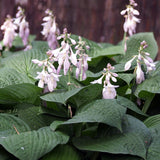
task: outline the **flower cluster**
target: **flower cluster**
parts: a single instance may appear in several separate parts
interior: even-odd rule
[[[57,37],[57,39],[61,40],[61,46],[58,48],[53,50],[49,50],[46,54],[47,54],[48,58],[42,61],[36,60],[38,59],[33,59],[32,62],[41,66],[43,65],[43,69],[42,72],[38,72],[38,76],[35,78],[40,80],[38,84],[39,87],[44,88],[44,85],[47,84],[49,92],[50,91],[51,92],[55,89],[57,85],[57,81],[59,81],[60,72],[63,67],[64,76],[65,75],[67,75],[67,72],[70,71],[72,66],[73,66],[77,67],[76,72],[77,79],[79,74],[82,74],[82,79],[84,80],[86,77],[86,73],[85,73],[88,68],[88,66],[87,61],[91,59],[85,52],[85,49],[83,48],[89,49],[89,46],[86,46],[84,41],[79,37],[79,41],[77,44],[75,40],[71,38],[71,34],[68,34],[66,27],[63,32],[64,33]],[[55,68],[53,64],[54,62],[58,62],[58,66],[57,69]],[[75,46],[76,52],[76,53],[73,52],[72,47]],[[76,57],[80,56],[79,57],[79,58]]]
[[[25,17],[24,10],[20,7],[18,7],[18,12],[16,14],[16,18],[14,19],[14,23],[18,26],[19,30],[19,35],[22,39],[24,45],[26,46],[28,43],[28,39],[30,31],[29,28],[29,24],[26,20],[26,15]]]
[[[75,46],[76,52],[76,56],[79,56],[78,61],[76,67],[77,65],[76,74],[76,79],[77,77],[77,80],[80,75],[80,80],[82,80],[86,79],[86,72],[88,69],[88,61],[91,61],[91,57],[90,57],[86,54],[86,50],[90,49],[90,47],[89,46],[85,44],[85,40],[84,42],[81,37],[79,37],[79,41],[77,45]]]
[[[129,36],[132,36],[136,31],[136,27],[137,23],[140,23],[140,19],[136,17],[138,14],[139,16],[139,14],[138,10],[135,10],[134,7],[137,6],[137,2],[136,4],[134,0],[130,0],[130,4],[128,5],[127,5],[126,9],[121,11],[121,15],[124,15],[125,19],[125,21],[123,27],[123,28],[126,33],[128,32]]]
[[[18,11],[16,15],[16,18],[12,18],[8,15],[5,22],[4,23],[1,27],[1,30],[5,31],[4,32],[3,45],[7,47],[7,48],[11,48],[12,46],[13,41],[18,34],[16,32],[17,29],[19,29],[19,35],[22,39],[24,45],[28,47],[25,48],[29,48],[28,43],[28,39],[30,31],[29,29],[29,25],[24,14],[24,10],[20,7],[18,7]]]
[[[8,14],[7,17],[4,23],[1,27],[1,30],[5,31],[4,32],[3,45],[9,48],[13,47],[12,46],[13,41],[15,37],[16,35],[17,37],[16,29],[17,31],[17,27],[16,24],[13,23],[13,20]]]
[[[53,11],[51,11],[48,9],[44,12],[48,15],[47,16],[43,18],[44,23],[42,23],[43,29],[41,33],[42,33],[42,36],[43,34],[46,39],[47,37],[48,44],[51,49],[56,49],[58,45],[57,39],[57,35],[61,34],[60,33],[59,29],[57,28],[56,19],[52,12]]]
[[[36,59],[33,59],[32,62],[36,64],[38,64],[38,66],[43,66],[43,68],[41,72],[37,72],[38,76],[35,78],[40,80],[39,81],[38,85],[40,88],[44,88],[45,84],[47,85],[49,91],[52,92],[57,86],[57,81],[59,81],[59,77],[61,76],[56,73],[57,72],[55,68],[49,60],[50,59],[47,59],[40,61]]]
[[[116,76],[117,78],[118,76],[118,74],[112,72],[109,70],[114,70],[114,67],[110,65],[112,64],[108,63],[107,66],[107,68],[104,68],[104,72],[105,71],[101,77],[99,79],[92,82],[90,83],[94,84],[99,83],[97,84],[102,84],[102,80],[103,82],[103,92],[102,90],[103,99],[114,99],[116,96],[116,89],[114,89],[120,86],[116,85],[112,85],[110,81],[111,79],[113,82],[117,82]],[[105,77],[105,79],[103,78]],[[103,80],[104,79],[104,82]]]
[[[149,53],[144,51],[144,49],[148,47],[147,43],[144,41],[142,41],[140,45],[139,51],[138,55],[133,56],[133,58],[126,63],[125,66],[125,70],[128,70],[131,66],[131,62],[132,64],[133,60],[137,58],[137,66],[135,70],[136,72],[136,83],[138,84],[142,83],[145,79],[144,72],[142,70],[141,65],[144,64],[146,65],[147,69],[147,74],[150,70],[151,71],[156,69],[155,64],[152,59],[152,58],[149,57],[150,54]]]

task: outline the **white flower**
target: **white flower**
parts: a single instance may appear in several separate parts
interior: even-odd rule
[[[5,31],[4,32],[3,42],[4,46],[8,47],[9,48],[13,47],[12,46],[13,41],[15,37],[17,34],[15,31],[17,28],[17,26],[13,23],[13,19],[8,15],[6,20],[2,26],[1,25],[1,30]]]
[[[50,73],[47,78],[46,85],[47,83],[48,89],[51,93],[57,86],[57,81],[59,81],[59,77],[61,76],[54,73]]]
[[[52,10],[51,12],[48,8],[45,12],[47,15],[47,16],[43,18],[44,23],[42,23],[43,29],[41,32],[44,37],[47,38],[48,44],[51,49],[56,49],[58,45],[57,36],[58,34],[59,36],[60,32],[58,28],[57,29],[56,19],[52,12]]]
[[[134,56],[132,59],[127,62],[126,63],[124,68],[125,70],[126,71],[130,69],[132,61],[138,56]]]
[[[145,80],[144,73],[141,68],[141,64],[138,62],[137,63],[136,77],[136,83],[139,84],[143,82]]]
[[[48,74],[43,68],[42,72],[37,72],[38,76],[34,79],[40,79],[38,85],[38,87],[43,88],[44,88],[44,84],[47,82],[48,76]]]
[[[16,14],[16,19],[15,17],[14,22],[19,28],[19,35],[22,39],[24,45],[26,46],[28,43],[28,39],[30,31],[29,28],[29,24],[26,20],[26,18],[24,14],[24,10],[20,7],[18,7],[18,12]]]
[[[96,83],[101,84],[102,84],[102,80],[104,76],[105,75],[101,76],[98,80],[95,80],[89,83],[93,84],[98,84]]]
[[[115,98],[117,94],[116,93],[116,89],[115,88],[119,87],[114,85],[113,85],[109,83],[108,83],[106,87],[105,85],[102,92],[103,98],[104,99],[114,99]]]
[[[126,33],[128,32],[129,36],[132,36],[136,31],[136,27],[137,23],[140,23],[140,19],[139,19],[135,16],[139,15],[139,14],[138,10],[135,10],[134,7],[136,3],[134,1],[130,1],[130,5],[127,5],[127,7],[124,11],[123,9],[120,14],[123,15],[124,15],[125,19],[125,21],[123,27],[123,28]]]

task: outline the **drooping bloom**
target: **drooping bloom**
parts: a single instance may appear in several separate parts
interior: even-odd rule
[[[139,84],[143,82],[145,80],[144,73],[141,68],[141,65],[139,61],[137,61],[137,65],[136,74],[136,83]]]
[[[76,76],[77,80],[80,75],[80,80],[85,80],[86,78],[86,72],[88,69],[88,61],[91,61],[91,57],[89,57],[86,53],[86,49],[87,51],[90,47],[87,45],[86,45],[85,41],[83,41],[81,37],[79,37],[79,41],[75,47],[76,51],[76,54],[79,58],[78,59],[76,71]]]
[[[28,42],[28,39],[30,31],[29,28],[29,24],[26,20],[26,15],[25,17],[24,10],[20,7],[18,7],[18,12],[16,13],[16,17],[14,21],[14,23],[18,26],[19,30],[19,35],[22,39],[24,45],[27,46]]]
[[[137,2],[136,4],[134,0],[130,0],[130,4],[129,5],[128,4],[126,9],[121,11],[121,15],[124,15],[125,19],[124,25],[123,26],[124,32],[128,33],[126,32],[128,32],[129,36],[132,36],[136,31],[137,22],[138,23],[140,23],[140,19],[135,16],[138,16],[139,14],[138,10],[135,10],[134,7],[137,6]]]
[[[147,43],[144,41],[142,41],[140,45],[139,51],[138,55],[133,56],[133,58],[127,62],[126,63],[124,69],[127,70],[131,67],[131,64],[134,59],[137,59],[137,66],[135,70],[136,72],[136,83],[138,84],[142,83],[145,79],[144,73],[141,67],[141,63],[142,64],[146,65],[147,69],[147,72],[145,73],[149,73],[148,72],[156,69],[156,66],[152,59],[152,58],[149,57],[150,54],[149,53],[144,51],[144,49],[148,47]]]
[[[113,84],[109,83],[105,86],[104,87],[102,92],[103,98],[104,99],[114,99],[116,96],[117,95],[115,87],[116,88],[120,86],[115,85],[111,85]]]
[[[110,71],[111,70],[115,69],[114,68],[109,62],[107,65],[107,68],[104,68],[104,72],[105,71],[101,77],[97,80],[95,80],[92,82],[90,83],[94,84],[99,83],[97,84],[102,84],[103,81],[103,92],[102,90],[103,99],[114,99],[116,96],[117,95],[115,87],[116,88],[120,86],[116,85],[112,85],[111,83],[111,79],[113,82],[117,82],[117,79],[116,79],[118,76],[119,75],[115,73]],[[103,80],[104,78],[104,82]]]
[[[56,19],[52,12],[52,10],[51,12],[48,8],[45,12],[47,15],[47,16],[43,18],[44,23],[42,23],[43,29],[41,32],[44,37],[48,39],[47,40],[48,44],[51,49],[56,49],[58,45],[57,37],[60,33],[60,32],[58,28],[56,23]]]
[[[15,37],[16,36],[17,36],[16,32],[17,26],[13,23],[13,19],[8,15],[5,22],[4,23],[1,27],[1,31],[2,29],[4,31],[3,44],[5,46],[9,48],[13,47],[12,46],[13,41]]]
[[[37,75],[36,79],[39,79],[38,85],[40,88],[44,88],[45,87],[45,83],[46,84],[49,91],[52,92],[57,86],[57,81],[59,81],[59,79],[60,75],[58,75],[56,70],[54,66],[50,61],[49,63],[49,59],[42,60],[42,61],[35,59],[32,60],[33,63],[38,64],[38,66],[43,66],[43,70],[41,72],[37,72],[38,76]]]
[[[62,35],[61,35],[56,38],[61,39],[62,39],[61,44],[62,45],[58,48],[54,50],[50,50],[48,53],[48,54],[50,58],[51,59],[55,59],[53,60],[58,62],[57,74],[59,74],[61,69],[62,69],[63,66],[64,75],[66,75],[71,65],[71,64],[75,66],[77,65],[77,56],[74,52],[73,54],[72,46],[76,44],[76,41],[69,36],[71,35],[67,33],[67,29],[65,28]]]

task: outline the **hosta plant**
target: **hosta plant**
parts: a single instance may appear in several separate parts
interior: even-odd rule
[[[0,28],[7,31],[4,34],[4,38],[1,42],[0,53],[1,51],[0,65],[0,159],[5,160],[9,159],[14,160],[18,159],[23,160],[100,160],[160,160],[160,115],[159,111],[160,75],[159,73],[160,65],[159,61],[154,62],[158,49],[153,33],[139,33],[135,34],[136,22],[141,22],[134,16],[140,13],[133,8],[137,5],[133,0],[130,0],[130,4],[121,12],[122,16],[126,14],[124,28],[125,33],[123,39],[118,45],[114,45],[107,43],[96,43],[85,38],[70,34],[65,28],[61,35],[54,17],[50,10],[46,10],[47,17],[44,18],[43,29],[42,33],[48,42],[35,40],[33,35],[28,36],[29,31],[28,24],[25,20],[24,12],[20,7],[16,19],[20,16],[18,26],[14,19],[8,18],[6,19],[11,26],[11,39],[7,36],[8,32],[4,25]],[[24,23],[21,32],[17,38],[17,28]]]

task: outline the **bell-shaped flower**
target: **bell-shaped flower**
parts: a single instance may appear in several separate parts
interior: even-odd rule
[[[111,85],[113,84],[109,83],[105,86],[104,87],[102,92],[103,98],[104,99],[114,99],[116,96],[117,95],[115,87],[116,88],[120,86],[115,85]]]
[[[29,28],[29,24],[26,20],[26,15],[25,17],[24,10],[20,7],[18,7],[18,12],[16,14],[16,18],[14,19],[14,23],[18,26],[19,30],[19,35],[22,39],[24,45],[26,46],[28,44],[28,40],[30,31]]]
[[[43,68],[42,72],[37,72],[38,76],[34,79],[39,79],[38,86],[38,87],[43,88],[44,88],[44,83],[45,85],[48,79],[48,72],[46,72]]]
[[[57,81],[59,81],[59,77],[61,76],[54,73],[50,73],[48,76],[46,83],[48,87],[48,89],[51,93],[57,86]]]
[[[145,80],[144,73],[141,68],[141,64],[138,62],[137,63],[136,77],[136,83],[139,84],[143,82]]]
[[[2,29],[4,31],[3,44],[5,46],[9,48],[13,47],[12,46],[13,41],[15,37],[16,35],[17,37],[17,33],[14,31],[17,30],[17,26],[13,23],[13,19],[8,15],[6,20],[1,27],[1,31]]]
[[[41,32],[42,36],[43,34],[46,39],[47,37],[47,40],[48,44],[51,49],[56,49],[58,45],[57,36],[58,34],[59,36],[60,32],[58,28],[56,23],[56,19],[52,12],[52,10],[51,12],[48,8],[45,12],[47,15],[47,16],[43,18],[44,23],[42,23],[43,29]]]
[[[102,76],[98,79],[91,82],[89,83],[94,84],[102,84],[102,82],[104,75]]]
[[[134,56],[132,59],[127,62],[126,63],[124,68],[125,70],[126,71],[130,69],[132,61],[138,56]]]

